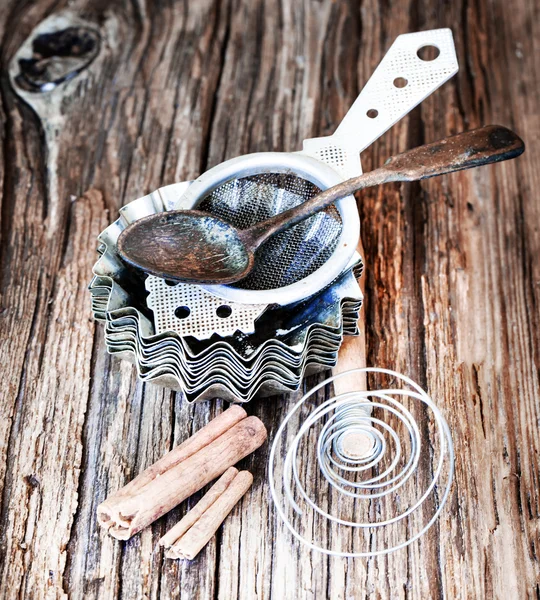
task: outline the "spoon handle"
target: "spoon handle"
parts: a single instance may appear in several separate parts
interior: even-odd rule
[[[491,125],[445,138],[439,141],[412,149],[392,157],[381,168],[347,180],[320,193],[299,205],[256,224],[240,233],[243,242],[252,252],[270,237],[297,224],[342,198],[362,189],[388,182],[403,181],[415,181],[435,176],[515,158],[522,154],[525,147],[523,141],[512,131],[502,126]]]

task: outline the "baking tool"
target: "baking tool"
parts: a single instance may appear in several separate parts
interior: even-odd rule
[[[361,304],[361,293],[352,270],[343,275],[340,280],[312,300],[317,310],[305,303],[293,310],[277,307],[261,317],[262,326],[271,328],[272,335],[262,333],[260,342],[252,336],[238,335],[221,339],[200,341],[171,334],[152,335],[146,329],[147,319],[127,315],[107,322],[105,331],[108,351],[136,361],[140,377],[144,380],[156,381],[174,389],[183,389],[189,401],[219,396],[232,400],[248,401],[256,394],[267,395],[274,393],[289,392],[298,388],[304,375],[318,369],[332,367],[336,362],[339,348],[345,333],[354,334]],[[139,333],[146,331],[145,337]]]
[[[241,229],[263,220],[259,207],[272,206],[271,216],[299,204],[316,194],[309,189],[315,185],[320,191],[361,173],[359,154],[362,150],[431,93],[457,72],[458,66],[451,32],[448,28],[402,35],[397,38],[333,135],[304,141],[302,153],[258,153],[235,158],[215,167],[198,178],[178,202],[176,209],[197,209],[207,211]],[[256,304],[278,302],[283,305],[309,297],[336,278],[343,269],[355,248],[359,237],[359,220],[353,196],[349,196],[337,202],[335,206],[272,238],[258,254],[256,269],[245,279],[235,284],[205,286],[209,291],[229,300]],[[432,45],[440,51],[435,60],[425,62],[421,49]],[[268,187],[267,178],[271,178],[271,189],[261,196],[259,186]],[[231,206],[227,215],[219,208],[223,203]]]
[[[222,220],[199,211],[175,211],[147,216],[130,224],[120,235],[117,242],[119,254],[127,263],[144,271],[165,278],[190,283],[223,284],[236,282],[248,276],[255,266],[255,253],[269,238],[288,229],[350,194],[368,187],[390,182],[410,182],[515,158],[524,152],[524,142],[513,132],[502,126],[492,125],[452,136],[402,153],[391,158],[381,167],[373,171],[347,180],[321,192],[303,203],[245,229],[241,230]],[[349,252],[344,243],[343,247],[348,256]]]
[[[300,541],[312,549],[329,555],[345,557],[373,557],[402,549],[421,537],[436,521],[448,497],[454,472],[454,455],[451,434],[445,419],[431,398],[415,383],[407,377],[385,369],[364,368],[345,372],[320,383],[303,397],[285,418],[274,439],[269,460],[269,478],[271,493],[278,513],[288,530]],[[346,392],[323,402],[305,417],[305,411],[313,406],[313,396],[329,383],[349,377],[355,378],[360,372],[374,377],[394,377],[401,386]],[[340,528],[340,535],[334,539],[347,541],[359,549],[365,543],[366,549],[352,550],[329,546],[316,535],[334,524]],[[413,413],[420,409],[432,417],[432,437],[424,439]],[[301,474],[298,464],[299,455],[309,464],[309,451],[315,454],[318,474],[308,471]],[[403,498],[417,489],[420,482],[424,482],[424,488],[410,506],[403,506]],[[430,482],[426,482],[427,477],[413,477],[419,465],[432,470]],[[391,540],[404,539],[385,547],[377,545],[383,529]],[[362,450],[350,443],[355,435],[372,442]],[[328,497],[328,510],[319,505],[320,497]],[[374,408],[374,415],[363,415],[361,410]],[[291,435],[290,427],[298,428],[298,433]],[[310,442],[317,434],[317,445]],[[304,419],[298,427],[299,416]]]

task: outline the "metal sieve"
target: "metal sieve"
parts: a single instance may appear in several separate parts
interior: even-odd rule
[[[241,229],[302,203],[320,191],[361,173],[360,152],[431,93],[457,72],[458,66],[451,32],[448,28],[399,36],[389,50],[334,134],[326,137],[304,140],[303,151],[294,153],[256,153],[234,158],[212,168],[192,183],[173,208],[179,209],[199,209],[220,217]],[[337,202],[335,206],[276,236],[264,244],[256,254],[256,268],[249,277],[233,285],[205,285],[208,291],[227,300],[249,304],[289,304],[312,296],[339,276],[355,251],[359,237],[359,219],[354,196],[349,196]],[[426,47],[432,47],[438,55],[432,60],[424,60],[420,51]]]
[[[282,288],[295,283],[321,268],[331,257],[337,246],[342,229],[342,221],[339,211],[334,207],[328,210],[321,212],[291,229],[275,236],[268,241],[257,257],[256,267],[249,276],[232,286],[240,289],[263,290]],[[230,181],[217,188],[198,205],[198,209],[215,215],[243,229],[304,202],[319,192],[320,188],[310,181],[288,173],[264,173]]]
[[[356,249],[359,236],[359,219],[354,196],[349,196],[336,203],[336,207],[315,216],[270,240],[256,253],[257,267],[252,275],[235,286],[202,286],[212,293],[228,300],[250,304],[277,304],[284,305],[299,301],[313,295],[336,279],[347,265]],[[328,188],[342,181],[342,177],[330,166],[314,158],[300,153],[256,153],[232,159],[213,168],[191,184],[178,206],[205,209],[217,215],[223,215],[229,222],[244,228],[262,219],[262,215],[271,216],[305,201],[319,190]]]

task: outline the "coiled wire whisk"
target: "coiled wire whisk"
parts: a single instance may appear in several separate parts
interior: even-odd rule
[[[438,407],[422,388],[406,376],[386,369],[362,368],[341,373],[322,382],[301,398],[284,420],[274,439],[269,460],[269,480],[272,497],[279,515],[290,532],[299,540],[310,548],[330,555],[346,557],[369,557],[386,554],[404,548],[421,537],[437,520],[449,495],[454,471],[454,452],[450,430]],[[316,447],[316,458],[321,475],[332,489],[354,500],[372,503],[383,498],[395,503],[396,512],[392,517],[377,519],[378,510],[371,511],[369,520],[355,520],[330,513],[313,499],[307,488],[310,482],[316,496],[320,493],[320,484],[315,485],[312,478],[306,485],[301,481],[299,449],[314,426],[320,427]],[[372,531],[407,522],[405,540],[380,548],[370,548],[365,551],[348,551],[326,547],[305,535],[302,520],[313,521],[309,516],[311,510],[323,518],[342,526]],[[285,435],[293,419],[299,419],[302,410],[318,390],[342,377],[362,372],[395,377],[403,387],[366,391],[355,391],[337,395],[316,407],[301,424],[295,436]],[[433,468],[430,479],[416,501],[406,508],[402,508],[398,491],[408,482],[416,489],[420,484],[412,478],[418,467],[423,451],[427,452]],[[423,442],[418,424],[402,400],[422,403],[431,414],[438,453],[428,444]],[[416,532],[412,531],[424,513],[420,508],[428,498],[432,498],[433,515]],[[398,431],[383,418],[385,414],[391,415],[391,421],[403,426],[409,444],[403,443]],[[284,456],[284,462],[279,466],[279,458]],[[283,447],[288,446],[283,456]]]

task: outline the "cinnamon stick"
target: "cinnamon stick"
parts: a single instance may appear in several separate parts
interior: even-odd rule
[[[171,529],[159,540],[159,545],[169,548],[187,532],[219,497],[223,494],[237,475],[239,471],[234,467],[230,467],[191,510]]]
[[[176,448],[121,490],[104,501],[98,508],[98,522],[114,537],[121,540],[126,540],[157,519],[227,470],[231,466],[258,448],[265,441],[267,433],[263,424],[256,416],[242,418],[230,426],[245,411],[239,407],[233,406],[221,415],[229,414],[224,418],[218,417],[191,438]]]
[[[151,481],[163,473],[191,456],[224,433],[241,420],[247,417],[246,411],[240,405],[233,405],[227,409],[190,437],[165,455],[117,492],[108,497],[100,506],[105,510],[113,511],[122,497],[134,495]],[[98,508],[98,521],[100,513],[100,508]]]
[[[253,481],[253,476],[247,471],[237,472],[227,486],[223,476],[188,514],[158,542],[167,548],[165,555],[167,558],[192,560],[209,541],[234,507],[251,486]],[[226,488],[220,493],[216,492],[218,485]]]

